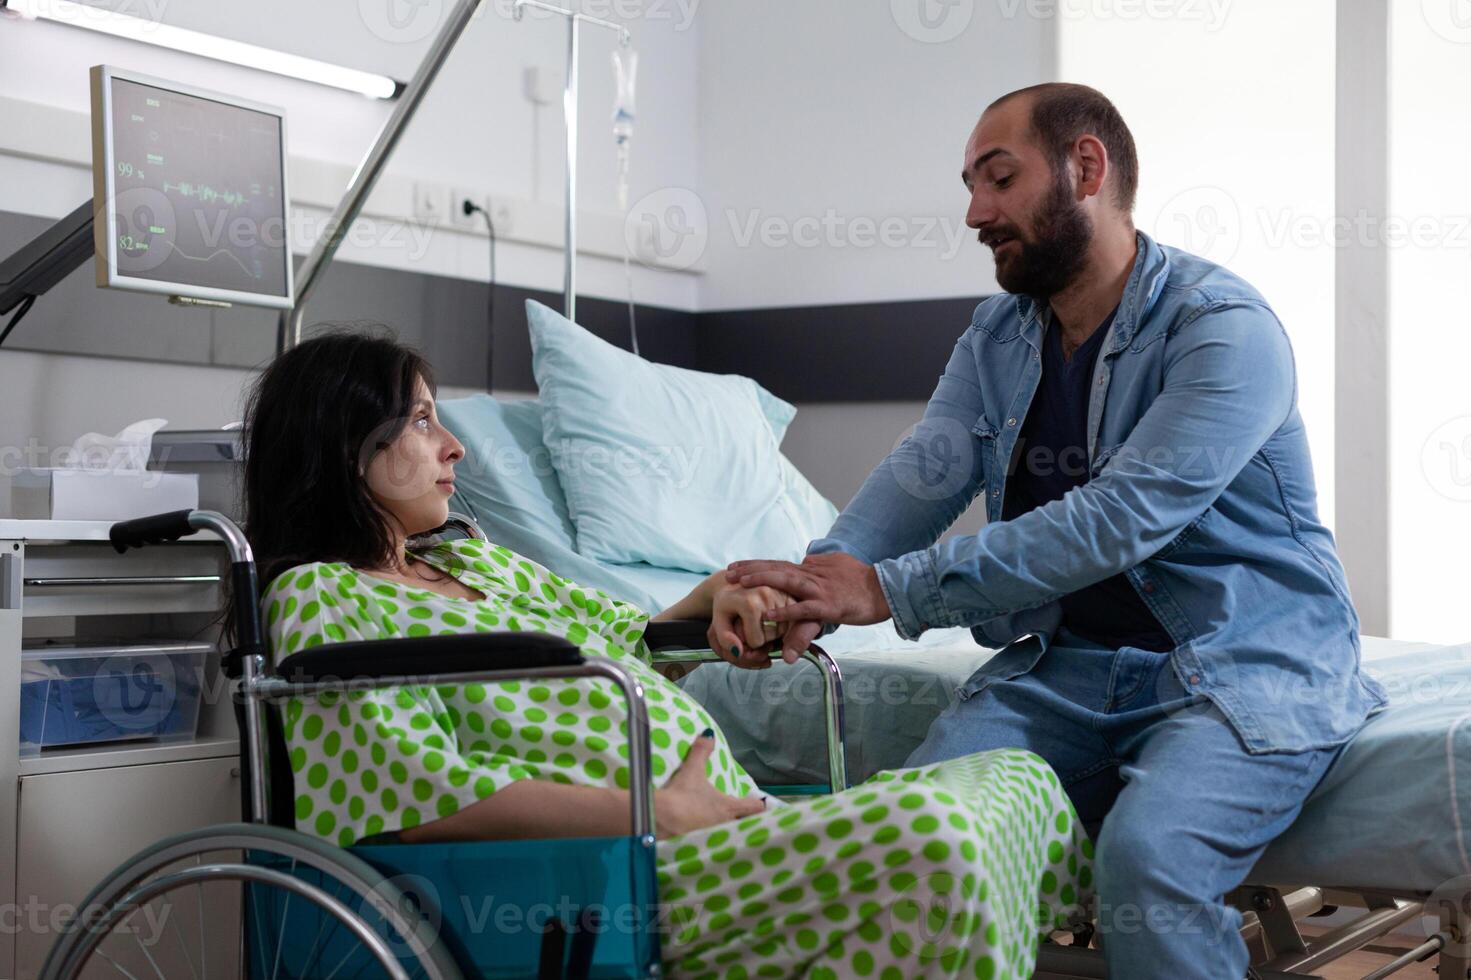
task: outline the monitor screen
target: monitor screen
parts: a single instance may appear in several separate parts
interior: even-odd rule
[[[98,65],[93,71],[94,187],[99,285],[157,292],[189,298],[285,308],[291,305],[291,258],[284,162],[284,118],[279,110]]]

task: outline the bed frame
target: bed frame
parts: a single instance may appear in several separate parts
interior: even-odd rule
[[[1285,890],[1274,887],[1245,885],[1226,897],[1244,916],[1242,934],[1251,953],[1253,976],[1262,980],[1300,980],[1319,976],[1316,972],[1420,917],[1438,916],[1439,929],[1419,945],[1363,976],[1362,980],[1382,980],[1417,962],[1435,957],[1440,980],[1466,980],[1471,977],[1471,894],[1446,897],[1415,892],[1398,893],[1375,889],[1307,887]],[[1071,946],[1055,941],[1044,943],[1039,952],[1035,980],[1093,980],[1108,977],[1091,921],[1074,927]],[[1309,917],[1329,915],[1340,909],[1362,909],[1353,919],[1309,940],[1298,927]]]

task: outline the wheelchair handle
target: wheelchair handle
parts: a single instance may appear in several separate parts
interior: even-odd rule
[[[129,548],[140,548],[148,544],[157,544],[190,536],[198,530],[212,530],[225,542],[233,564],[253,561],[253,554],[244,533],[233,521],[218,512],[206,510],[178,510],[115,523],[109,529],[109,539],[117,553],[123,553]]]

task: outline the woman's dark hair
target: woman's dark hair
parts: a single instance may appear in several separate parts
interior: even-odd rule
[[[431,368],[421,355],[386,336],[386,327],[339,327],[299,344],[274,359],[251,389],[245,416],[246,455],[243,492],[246,533],[255,554],[261,587],[291,566],[316,561],[344,562],[355,567],[377,567],[391,560],[395,539],[386,514],[371,498],[363,475],[373,455],[393,441],[405,427],[420,379],[432,393],[436,390]]]

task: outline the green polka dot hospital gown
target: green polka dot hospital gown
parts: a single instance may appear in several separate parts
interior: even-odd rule
[[[979,754],[917,769],[884,772],[845,792],[783,804],[773,798],[763,813],[661,840],[656,851],[661,904],[665,905],[664,971],[678,977],[1027,977],[1032,973],[1038,937],[1058,925],[1090,888],[1092,847],[1054,773],[1030,752],[1007,750]],[[582,678],[539,683],[472,684],[332,694],[287,705],[285,732],[297,783],[297,827],[341,845],[449,815],[523,778],[622,788],[628,785],[622,702],[609,681]],[[506,549],[478,541],[455,541],[417,556],[483,594],[484,600],[454,598],[371,577],[338,562],[301,565],[275,578],[264,599],[272,646],[278,657],[323,643],[471,631],[538,630],[566,637],[587,655],[612,657],[642,680],[649,703],[655,784],[669,779],[700,732],[716,725],[704,709],[651,667],[642,638],[648,615],[633,606],[577,586]],[[718,789],[742,797],[758,791],[718,730],[707,774]]]

